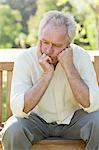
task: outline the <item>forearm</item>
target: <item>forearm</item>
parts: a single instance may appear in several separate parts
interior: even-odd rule
[[[35,85],[33,85],[33,87],[26,92],[24,98],[24,112],[28,113],[30,110],[31,110],[38,104],[47,88],[51,80],[51,75],[49,74],[50,75],[46,74],[43,74],[39,80],[37,81]]]
[[[66,74],[67,77],[71,87],[73,93],[78,103],[79,103],[84,107],[89,107],[90,103],[89,96],[89,89],[85,82],[81,78],[78,72],[73,63],[69,64],[71,65],[66,66],[65,70]]]

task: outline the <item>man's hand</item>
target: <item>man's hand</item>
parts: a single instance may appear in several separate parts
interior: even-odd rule
[[[84,108],[85,106],[85,108],[90,106],[89,90],[88,86],[86,84],[82,78],[81,77],[73,62],[73,51],[70,47],[68,48],[67,48],[61,52],[58,56],[58,59],[62,66],[65,72],[70,85],[75,98],[79,104],[81,104]]]
[[[40,58],[39,59],[39,63],[41,66],[44,72],[44,73],[48,74],[52,73],[50,74],[52,75],[54,71],[54,65],[52,63],[52,59],[48,56],[46,54],[42,54]]]
[[[54,66],[53,66],[51,58],[45,54],[42,54],[41,51],[38,51],[39,53],[38,57],[39,63],[41,66],[44,72],[41,76],[37,81],[38,82],[34,83],[33,87],[26,91],[24,98],[24,112],[28,113],[30,111],[38,104],[45,92],[48,87],[53,76],[54,70]]]
[[[73,51],[71,47],[69,47],[65,49],[58,55],[58,59],[63,68],[66,69],[66,67],[70,67],[73,63]]]

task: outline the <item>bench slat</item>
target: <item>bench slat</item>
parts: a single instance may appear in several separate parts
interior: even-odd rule
[[[11,86],[12,72],[13,71],[7,71],[7,87],[6,96],[7,102],[6,100],[7,106],[7,120],[11,115],[10,102],[10,96]]]
[[[2,71],[0,71],[0,124],[2,124]]]
[[[0,62],[0,71],[4,70],[3,71],[5,70],[8,71],[12,71],[13,70],[14,62]]]

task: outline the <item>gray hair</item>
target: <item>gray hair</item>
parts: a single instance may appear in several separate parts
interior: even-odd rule
[[[56,10],[51,10],[53,11],[47,11],[49,12],[45,13],[40,23],[39,30],[38,35],[39,33],[39,37],[41,33],[45,26],[49,23],[51,23],[55,26],[60,26],[65,25],[68,32],[68,36],[70,41],[72,41],[75,36],[76,32],[76,23],[73,16],[69,13],[60,12]]]

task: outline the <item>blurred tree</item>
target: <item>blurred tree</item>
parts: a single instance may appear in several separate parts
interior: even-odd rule
[[[8,4],[12,7],[11,8],[19,10],[21,14],[22,18],[21,22],[22,20],[22,27],[23,25],[22,31],[27,34],[28,33],[27,22],[30,16],[35,14],[37,6],[36,4],[37,0],[29,0],[31,1],[27,0],[6,0],[5,4],[6,2]]]
[[[74,0],[68,0],[68,2],[63,9],[63,11],[67,12],[67,11],[71,12],[74,16],[75,19],[77,23],[77,32],[76,36],[74,40],[74,44],[75,43],[81,46],[86,49],[96,49],[96,41],[95,36],[96,38],[95,23],[95,17],[91,9],[88,4],[87,2],[86,4],[86,0],[85,1],[83,0],[79,0],[79,6],[78,4],[78,0],[72,1]],[[94,33],[93,31],[94,28]]]
[[[95,19],[96,27],[96,48],[99,49],[99,0],[93,0],[95,1],[91,0],[87,0],[88,3],[92,10],[93,10]]]
[[[28,22],[29,34],[27,38],[27,44],[28,42],[31,46],[34,42],[34,45],[37,41],[38,35],[38,27],[43,14],[48,11],[51,10],[58,9],[56,10],[61,10],[61,7],[57,5],[58,1],[59,0],[38,0],[37,5],[37,10],[35,15],[30,17],[29,21]]]
[[[21,15],[18,10],[13,10],[7,5],[2,5],[1,3],[0,8],[0,20],[3,20],[1,21],[0,22],[0,48],[8,48],[12,47],[16,45],[15,41],[16,37],[18,37],[21,32],[22,28],[22,27],[21,23],[20,23],[22,19]]]
[[[86,5],[86,2],[82,0],[79,1],[79,5],[78,6],[78,1],[76,0],[75,1],[71,0],[38,0],[37,6],[37,11],[35,15],[30,17],[30,19],[28,23],[29,30],[29,34],[27,38],[26,39],[28,44],[29,42],[30,46],[32,43],[36,43],[38,35],[37,36],[38,31],[38,27],[43,14],[44,13],[49,10],[55,9],[58,10],[66,12],[68,11],[72,14],[73,14],[77,23],[77,29],[78,31],[76,36],[74,40],[74,43],[81,45],[83,48],[88,49],[96,49],[96,41],[95,39],[96,35],[96,31],[92,32],[95,27],[95,17],[91,9],[87,3]],[[92,21],[93,19],[93,23]]]
[[[17,0],[0,0],[0,2],[3,1],[3,3],[7,3],[13,8],[17,9],[21,12],[22,16],[20,23],[23,27],[22,26],[21,31],[24,31],[24,33],[22,33],[15,39],[14,40],[16,43],[16,45],[20,45],[21,47],[28,46],[32,45],[37,43],[38,33],[38,27],[43,14],[48,11],[54,9],[66,12],[68,11],[72,13],[70,14],[73,14],[77,23],[77,29],[78,31],[76,36],[73,42],[81,46],[86,49],[96,49],[96,42],[98,46],[99,44],[99,12],[99,8],[98,3],[99,5],[99,0],[79,0],[79,6],[78,4],[78,0],[35,0],[27,1],[29,0],[21,0],[23,1]],[[97,3],[95,6],[94,2],[97,1]],[[92,3],[88,2],[91,1],[92,1]],[[97,43],[96,40],[96,36],[97,38]],[[27,26],[28,24],[28,28],[27,30]],[[6,24],[3,25],[6,26]],[[36,10],[36,14],[35,12]],[[97,12],[97,16],[96,14]],[[96,23],[95,21],[96,19]]]

